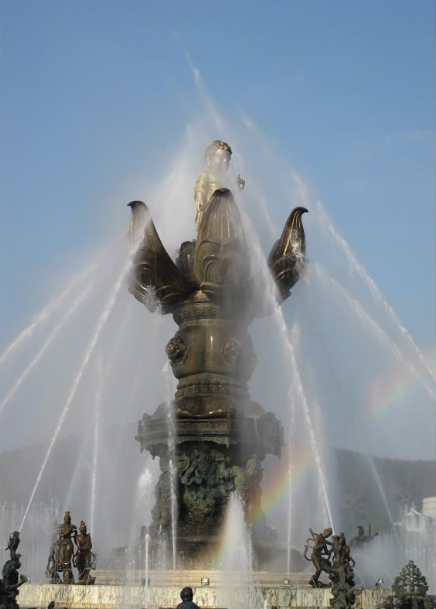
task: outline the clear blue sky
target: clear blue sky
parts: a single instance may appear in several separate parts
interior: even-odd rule
[[[1,2],[1,209],[0,228],[2,344],[21,328],[43,302],[38,285],[73,261],[83,246],[100,237],[103,201],[113,199],[132,174],[158,171],[169,148],[179,140],[187,122],[199,112],[200,104],[185,53],[186,49],[205,80],[208,89],[224,114],[241,105],[271,139],[276,147],[313,184],[336,223],[423,349],[434,343],[434,101],[434,4],[432,0],[393,1],[342,1],[324,0],[244,1],[14,0]],[[128,223],[124,208],[119,215]]]

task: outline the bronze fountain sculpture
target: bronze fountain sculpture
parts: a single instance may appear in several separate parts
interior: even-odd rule
[[[93,585],[95,582],[95,577],[90,575],[91,569],[94,568],[95,556],[92,552],[92,545],[91,536],[87,531],[86,523],[82,520],[79,526],[79,533],[75,535],[74,539],[77,547],[77,550],[73,559],[74,566],[78,569],[78,583],[82,585]]]
[[[312,561],[315,571],[308,583],[314,588],[322,588],[327,587],[331,588],[332,596],[330,600],[330,606],[336,609],[352,609],[356,599],[354,572],[355,562],[351,555],[350,547],[347,543],[343,531],[338,535],[332,535],[332,528],[327,528],[321,533],[316,533],[310,528],[311,537],[306,540],[304,555],[305,560]],[[319,580],[322,572],[327,573],[331,583],[325,583]],[[309,549],[313,550],[310,557],[307,556]]]
[[[333,542],[329,540],[333,532],[331,528],[327,528],[321,533],[316,533],[310,528],[311,537],[306,540],[304,555],[305,559],[312,562],[315,569],[315,572],[309,581],[310,585],[315,588],[320,587],[324,587],[329,584],[322,583],[319,578],[323,572],[329,573],[331,568],[331,562],[330,558],[333,552]],[[306,556],[310,548],[311,549],[311,553],[310,557]]]
[[[58,565],[59,543],[59,525],[55,521],[53,529],[50,546],[49,555],[45,572],[46,576],[52,584],[59,584],[61,581],[60,577],[58,573]]]
[[[80,585],[93,585],[96,578],[90,575],[91,570],[96,568],[96,556],[92,551],[92,545],[91,536],[87,531],[86,523],[82,520],[80,523],[78,532],[76,526],[71,523],[71,516],[69,511],[65,511],[63,524],[59,525],[55,522],[51,540],[50,549],[45,574],[52,584],[75,584],[72,565],[78,569],[78,579],[77,583]],[[73,539],[76,546],[76,552],[74,552]],[[63,573],[63,579],[61,580],[59,573]]]
[[[77,528],[71,521],[71,516],[69,511],[65,511],[63,524],[59,526],[59,539],[57,565],[57,570],[63,572],[63,576],[62,583],[67,584],[74,584],[74,579],[71,562],[73,557],[73,543],[72,539],[76,534]]]
[[[331,568],[329,571],[329,577],[332,583],[331,585],[332,597],[329,604],[335,609],[352,609],[356,600],[354,573],[355,562],[350,553],[350,548],[347,544],[344,533],[338,535],[334,535],[332,539],[333,561]]]
[[[371,542],[374,538],[378,536],[378,531],[372,534],[371,525],[369,523],[368,530],[368,534],[366,534],[363,526],[358,524],[357,529],[358,533],[350,541],[350,548],[358,550],[364,548],[365,545]]]
[[[10,551],[10,559],[5,562],[2,571],[2,577],[0,580],[0,609],[18,609],[17,597],[19,594],[19,589],[28,579],[25,575],[20,575],[18,571],[21,566],[20,555],[17,551],[20,541],[20,534],[17,530],[11,533],[6,550]]]
[[[195,185],[197,239],[182,243],[176,263],[170,258],[161,241],[145,204],[139,201],[128,203],[132,210],[131,235],[133,239],[143,230],[143,235],[135,254],[129,281],[129,292],[149,309],[163,315],[171,314],[179,329],[165,347],[172,371],[178,382],[174,401],[160,405],[153,415],[145,414],[139,422],[137,438],[141,448],[160,458],[161,475],[156,487],[156,499],[150,532],[152,553],[158,535],[171,532],[171,470],[175,472],[177,491],[177,543],[179,565],[213,564],[213,550],[218,542],[227,503],[232,493],[237,492],[244,503],[247,522],[260,513],[262,467],[261,463],[267,454],[280,455],[283,442],[283,428],[275,415],[250,398],[247,384],[255,368],[256,358],[247,328],[253,318],[270,314],[275,305],[260,296],[274,291],[274,282],[280,303],[286,299],[304,269],[306,244],[301,218],[306,209],[299,206],[292,211],[278,240],[274,245],[267,261],[272,282],[257,269],[253,270],[250,252],[240,213],[230,190],[223,187],[232,149],[224,142],[217,140],[206,151],[206,168]],[[257,557],[267,559],[274,533],[263,518],[262,532],[253,543]],[[174,455],[169,451],[169,413],[174,415]],[[246,183],[238,176],[238,185],[241,189]]]

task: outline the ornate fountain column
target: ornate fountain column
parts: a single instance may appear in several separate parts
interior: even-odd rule
[[[171,313],[179,329],[166,346],[166,352],[178,384],[174,400],[160,405],[152,416],[145,413],[138,426],[137,438],[141,448],[160,458],[161,475],[157,485],[151,537],[155,540],[160,535],[171,532],[170,437],[174,442],[174,466],[177,489],[177,545],[180,563],[187,567],[213,565],[214,550],[218,542],[227,504],[231,493],[237,492],[244,503],[247,522],[262,522],[261,496],[262,461],[268,453],[280,456],[283,440],[282,426],[274,414],[266,411],[249,397],[248,384],[256,364],[256,358],[247,328],[254,317],[269,313],[261,294],[267,289],[261,275],[251,271],[250,249],[245,238],[240,215],[230,190],[222,188],[216,190],[203,208],[196,241],[183,243],[176,264],[171,260],[160,240],[144,203],[131,202],[133,229],[140,224],[145,227],[143,239],[135,256],[129,287],[130,292],[150,310],[165,314]],[[296,208],[289,217],[281,237],[273,247],[268,262],[281,299],[287,298],[305,263],[305,241],[301,218],[305,208]],[[263,518],[263,526],[257,527],[258,535],[254,542],[257,553],[267,559],[274,533]],[[169,420],[175,422],[170,430]]]

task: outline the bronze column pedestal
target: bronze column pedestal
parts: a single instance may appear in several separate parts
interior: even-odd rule
[[[274,532],[267,524],[261,509],[262,462],[267,454],[280,455],[283,442],[283,429],[276,416],[249,398],[248,385],[256,364],[256,358],[247,328],[254,317],[269,314],[271,305],[260,295],[266,291],[261,273],[252,273],[249,246],[246,241],[238,209],[229,190],[217,189],[203,211],[196,241],[183,243],[176,264],[172,261],[161,242],[145,205],[140,202],[132,202],[133,228],[142,223],[144,235],[134,259],[129,285],[130,292],[150,310],[164,314],[171,313],[179,329],[165,347],[173,372],[179,382],[173,402],[161,404],[153,415],[145,414],[139,423],[137,438],[141,448],[160,458],[161,475],[157,484],[150,545],[155,561],[161,536],[171,538],[172,526],[171,476],[175,479],[178,563],[180,567],[213,566],[228,502],[232,493],[237,493],[243,502],[247,525],[256,519],[256,535],[253,541],[258,558],[265,561],[278,546],[274,541]],[[305,239],[301,219],[305,208],[296,208],[288,219],[281,237],[273,247],[268,262],[272,277],[276,284],[278,301],[286,300],[305,263]]]

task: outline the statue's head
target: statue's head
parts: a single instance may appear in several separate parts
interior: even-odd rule
[[[18,545],[20,540],[19,539],[19,531],[15,531],[11,533],[9,537],[8,547],[11,547],[15,545],[19,546]]]
[[[225,142],[220,140],[216,140],[208,146],[205,152],[205,158],[206,164],[210,169],[221,173],[227,171],[230,161],[232,153],[231,147]]]
[[[325,538],[329,537],[332,533],[333,532],[332,528],[326,528],[325,530],[324,528],[323,535]]]
[[[357,528],[358,532],[358,536],[360,537],[364,536],[364,527],[362,525],[358,525]]]
[[[71,524],[71,518],[70,513],[69,511],[65,511],[64,516],[64,524]]]
[[[187,587],[183,588],[180,594],[180,599],[181,597],[182,601],[192,601],[193,599],[193,591],[191,587]]]
[[[85,534],[86,534],[87,530],[87,528],[85,523],[83,520],[80,522],[79,529],[80,533]]]

